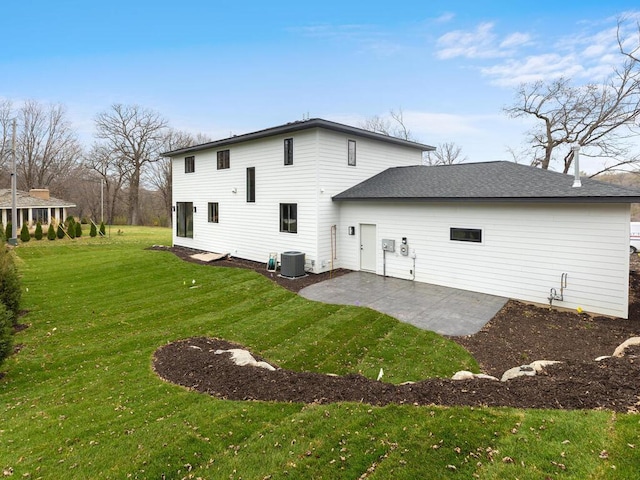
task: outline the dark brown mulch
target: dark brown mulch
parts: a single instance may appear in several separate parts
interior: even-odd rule
[[[280,369],[274,371],[252,366],[236,366],[228,353],[214,354],[217,349],[243,348],[224,340],[205,338],[193,338],[168,344],[155,352],[154,368],[162,378],[194,390],[224,399],[314,403],[348,401],[382,405],[391,403],[425,405],[511,406],[520,408],[585,409],[604,408],[619,411],[635,411],[640,385],[640,357],[611,358],[596,362],[580,362],[570,361],[564,364],[551,366],[542,374],[532,377],[523,377],[504,382],[489,380],[473,380],[457,381],[446,379],[430,379],[407,385],[394,385],[369,379],[355,374],[339,377],[307,372],[296,372]],[[640,353],[640,349],[634,349],[635,354]]]
[[[232,257],[212,262],[204,262],[191,258],[192,254],[203,253],[202,251],[183,247],[176,247],[155,246],[150,249],[169,250],[181,259],[194,263],[219,267],[227,267],[251,269],[263,275],[283,287],[296,293],[305,287],[326,280],[343,275],[350,272],[350,270],[344,269],[335,269],[332,271],[319,274],[311,274],[301,277],[293,279],[280,276],[277,272],[269,272],[266,267],[266,261],[263,263]]]
[[[172,343],[159,349],[154,358],[154,367],[159,375],[167,380],[201,392],[228,399],[321,403],[340,401],[360,401],[376,405],[391,403],[508,406],[521,408],[608,409],[619,411],[636,411],[640,397],[640,349],[632,348],[624,358],[610,358],[595,363],[595,357],[612,354],[614,349],[627,338],[640,335],[640,275],[633,269],[630,274],[630,320],[596,317],[511,301],[477,334],[465,337],[451,337],[474,355],[485,372],[500,377],[505,370],[537,360],[558,360],[564,362],[547,368],[542,374],[501,382],[486,380],[453,381],[448,379],[429,379],[410,385],[397,386],[367,379],[358,375],[338,377],[306,372],[293,372],[281,369],[270,371],[256,367],[238,367],[225,355],[213,355],[213,349],[243,348],[218,339],[195,338]],[[264,274],[264,265],[232,259],[212,265],[237,266],[254,269]],[[323,277],[311,275],[305,279],[305,285],[320,281]],[[271,278],[286,288],[296,281]],[[186,250],[172,249],[174,253],[191,261]],[[631,268],[640,267],[640,262],[635,258]]]

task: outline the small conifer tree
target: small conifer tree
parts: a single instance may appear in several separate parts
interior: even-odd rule
[[[56,234],[58,239],[62,239],[65,237],[65,233],[62,224],[59,224],[57,230],[57,234]]]
[[[0,244],[5,241],[6,241],[4,225],[0,221]]]
[[[20,240],[23,242],[28,242],[30,239],[30,235],[29,230],[26,223],[23,223],[20,234]]]
[[[8,222],[6,226],[5,233],[5,239],[9,239],[12,238],[12,222]]]
[[[78,238],[82,236],[82,229],[81,224],[80,222],[76,222],[74,227],[75,231],[75,237]]]
[[[101,236],[105,236],[106,232],[105,225],[103,221],[102,221],[100,225],[99,232]]]
[[[71,238],[74,239],[76,235],[75,234],[75,222],[70,222],[68,225],[66,234]]]
[[[47,232],[47,236],[48,240],[55,240],[56,238],[56,232],[52,222],[51,224],[50,222],[49,227]]]
[[[42,226],[40,221],[38,221],[36,225],[34,236],[35,239],[37,240],[41,240],[43,237],[43,233]]]
[[[97,229],[95,223],[92,222],[90,228],[90,237],[94,238],[95,237],[97,236]]]

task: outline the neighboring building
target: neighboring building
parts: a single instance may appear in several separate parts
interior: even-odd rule
[[[28,193],[23,191],[16,191],[17,221],[16,227],[20,229],[25,222],[29,227],[33,227],[39,220],[43,226],[47,226],[52,220],[56,225],[67,217],[67,210],[77,205],[67,201],[51,197],[48,189],[31,189]],[[12,209],[12,193],[11,189],[0,189],[0,220],[5,227],[11,221]]]
[[[270,253],[304,252],[307,272],[317,273],[340,267],[547,304],[553,295],[553,305],[624,317],[628,314],[629,231],[630,203],[640,202],[640,192],[584,178],[581,187],[573,187],[574,177],[507,162],[494,162],[432,167],[421,166],[422,152],[433,148],[318,119],[312,119],[167,153],[173,164],[174,244],[267,263]]]

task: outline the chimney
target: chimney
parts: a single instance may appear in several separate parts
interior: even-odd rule
[[[47,189],[30,189],[29,194],[30,196],[38,198],[44,200],[49,200],[50,198],[49,190]]]
[[[574,182],[572,186],[578,188],[582,186],[580,178],[579,154],[580,146],[578,145],[573,145],[572,150],[574,154],[574,158],[573,159],[575,171]]]

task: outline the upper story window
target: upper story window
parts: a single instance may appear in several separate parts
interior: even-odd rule
[[[482,242],[482,229],[462,228],[458,228],[450,227],[450,240],[454,241],[458,241],[478,243]]]
[[[293,165],[293,138],[286,138],[288,139],[284,139],[284,165]]]
[[[189,157],[185,157],[184,161],[185,169],[185,173],[191,173],[195,172],[195,157],[193,156],[187,156]]]
[[[230,150],[226,150],[218,151],[217,154],[217,169],[229,169],[230,167]]]
[[[351,166],[356,166],[356,141],[354,140],[348,140],[348,165]]]
[[[246,171],[246,188],[247,196],[246,201],[250,203],[255,203],[255,167],[248,167]]]

